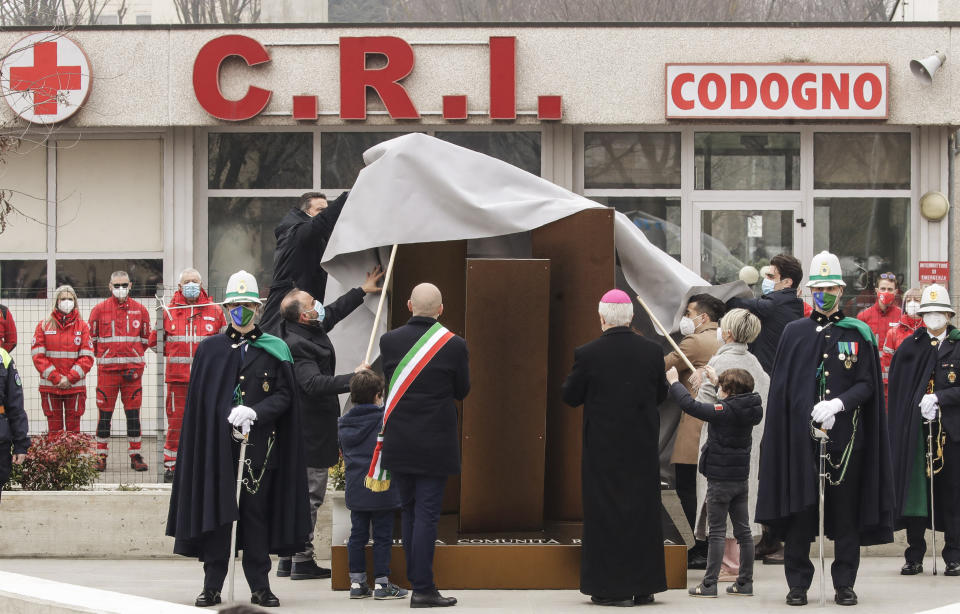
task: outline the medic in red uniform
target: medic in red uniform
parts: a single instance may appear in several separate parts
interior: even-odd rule
[[[137,471],[146,471],[148,467],[141,456],[141,437],[140,410],[142,402],[142,375],[145,364],[144,353],[148,345],[150,329],[148,310],[140,303],[128,297],[132,286],[128,274],[124,271],[118,271],[111,274],[110,286],[113,296],[97,304],[90,313],[89,322],[98,368],[97,388],[96,393],[99,416],[97,428],[98,470],[105,471],[112,416],[118,394],[123,404],[126,421],[131,468]]]
[[[94,363],[93,345],[87,323],[80,317],[76,293],[70,285],[62,285],[55,290],[51,314],[37,325],[31,347],[32,360],[40,376],[39,389],[42,409],[48,423],[49,432],[67,431],[80,432],[80,420],[85,410],[86,392],[85,378]]]
[[[880,350],[881,363],[885,400],[886,401],[890,361],[891,355],[885,359],[883,349],[888,333],[899,325],[902,314],[901,309],[896,305],[898,290],[896,275],[890,272],[880,274],[876,289],[877,293],[877,302],[859,313],[856,318],[866,323],[877,337],[877,346]]]
[[[167,429],[164,447],[164,482],[173,482],[180,432],[190,376],[191,364],[199,343],[206,337],[218,334],[226,325],[222,308],[213,302],[201,286],[201,277],[197,269],[189,268],[181,273],[177,290],[164,313],[163,354],[166,358],[165,371],[165,380],[167,388],[165,411],[167,418]],[[157,330],[150,333],[149,346],[153,349],[157,343]]]

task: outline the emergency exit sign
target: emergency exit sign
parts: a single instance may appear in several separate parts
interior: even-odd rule
[[[949,262],[945,261],[919,261],[919,281],[924,284],[931,283],[946,284],[949,280]]]

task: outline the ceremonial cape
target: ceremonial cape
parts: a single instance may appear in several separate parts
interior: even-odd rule
[[[927,387],[936,367],[938,356],[938,348],[930,344],[930,337],[926,328],[921,327],[903,341],[893,356],[890,369],[888,414],[890,423],[890,439],[893,464],[897,528],[903,528],[904,517],[929,516],[929,484],[926,478],[926,430],[919,408],[920,399],[926,394]],[[960,331],[950,325],[948,337],[955,339],[960,338]],[[945,526],[941,517],[941,509],[936,509],[936,521],[938,526]]]
[[[811,410],[817,402],[817,370],[824,353],[835,348],[825,348],[824,330],[818,331],[818,323],[808,317],[790,323],[785,328],[779,344],[771,378],[763,438],[761,445],[756,522],[782,528],[798,513],[819,503],[817,447],[811,436]],[[861,406],[857,439],[862,438],[862,473],[860,487],[860,534],[861,546],[892,542],[893,502],[887,423],[883,406],[882,383],[879,360],[872,334],[868,340],[856,324],[844,322],[844,326],[833,325],[841,332],[840,341],[856,340],[865,346],[859,353],[860,368],[869,369],[874,394]],[[834,538],[831,517],[825,519],[826,536]]]
[[[202,535],[239,519],[236,501],[237,450],[239,445],[234,439],[227,418],[234,405],[234,395],[241,369],[241,352],[227,334],[219,334],[203,340],[198,347],[193,364],[181,431],[178,458],[165,533],[176,538],[173,552],[187,556],[202,556]],[[270,552],[286,557],[302,550],[310,530],[300,415],[289,351],[280,339],[265,334],[249,344],[246,361],[275,359],[277,376],[274,389],[284,386],[290,390],[290,407],[271,423],[276,439],[269,465],[277,468],[267,471],[264,480],[271,480]],[[245,401],[255,408],[251,389]],[[251,434],[251,443],[259,425],[255,421]],[[267,433],[259,432],[263,437],[254,445],[263,445]]]

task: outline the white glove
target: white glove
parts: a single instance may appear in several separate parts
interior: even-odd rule
[[[939,402],[936,394],[925,394],[922,398],[919,404],[922,417],[928,421],[934,420],[937,416],[939,408]]]
[[[814,407],[811,413],[812,421],[821,423],[825,429],[831,428],[835,420],[834,416],[845,408],[842,402],[838,397],[830,400],[818,402]]]
[[[249,431],[250,427],[257,418],[257,413],[251,408],[243,405],[239,405],[234,407],[228,416],[227,421],[240,430],[245,436]]]
[[[835,423],[835,415],[831,415],[824,419],[821,423],[821,427],[825,430],[831,430]]]

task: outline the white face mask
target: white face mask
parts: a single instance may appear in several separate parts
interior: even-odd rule
[[[947,325],[948,319],[946,315],[942,313],[935,312],[933,313],[927,313],[923,315],[923,321],[926,328],[931,331],[943,329]]]
[[[64,314],[68,314],[73,311],[75,304],[72,299],[64,299],[59,301],[58,306],[58,310]]]
[[[914,317],[916,316],[919,308],[919,303],[915,301],[908,301],[905,305],[905,311],[909,316]]]
[[[118,288],[114,287],[112,291],[113,296],[117,298],[118,300],[122,300],[126,298],[128,294],[129,288],[120,287]]]
[[[719,344],[722,345],[725,343],[723,336],[723,331],[719,326],[717,329],[717,339]]]
[[[682,316],[679,326],[679,331],[682,335],[687,336],[692,334],[695,332],[696,326],[693,320],[686,316]]]

